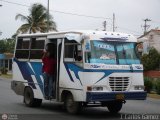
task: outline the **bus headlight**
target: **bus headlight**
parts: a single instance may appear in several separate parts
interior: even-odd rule
[[[104,86],[87,86],[87,91],[102,91],[106,89]]]
[[[103,87],[99,86],[95,86],[97,87],[92,87],[92,91],[103,91]]]
[[[133,89],[138,90],[144,90],[145,87],[142,85],[137,85],[133,87],[135,88]]]

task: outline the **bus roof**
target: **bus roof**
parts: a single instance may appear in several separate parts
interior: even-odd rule
[[[127,42],[137,42],[136,36],[135,38],[133,35],[124,33],[116,32],[101,31],[91,30],[72,30],[74,31],[69,31],[55,32],[43,33],[27,34],[21,34],[17,36],[20,37],[34,37],[39,36],[44,37],[42,36],[49,38],[67,38],[69,40],[75,40],[80,43],[81,41],[86,39],[89,40],[99,40],[110,41]]]

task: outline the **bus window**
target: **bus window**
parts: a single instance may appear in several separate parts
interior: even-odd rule
[[[29,57],[29,50],[16,50],[15,57],[18,59],[28,59]]]
[[[30,57],[29,59],[41,59],[43,55],[43,52],[45,41],[46,38],[42,37],[35,37],[37,38],[32,38],[31,41]]]
[[[43,39],[38,38],[40,39],[36,38],[32,38],[31,41],[31,49],[44,49],[45,39],[44,37],[44,39],[42,38]]]
[[[140,64],[140,62],[138,57],[136,53],[135,46],[136,48],[136,44],[134,43],[125,43],[117,45],[117,52],[119,59],[119,64]]]
[[[19,38],[17,42],[17,47],[15,48],[20,49],[29,49],[30,39],[28,38],[22,38],[24,39],[20,38]]]
[[[69,62],[81,62],[82,60],[82,46],[78,43],[74,41],[69,41],[65,40],[68,42],[65,42],[64,58],[64,61]]]
[[[29,52],[30,38],[18,38],[17,43],[16,49],[15,56],[17,59],[28,59],[29,57]]]
[[[43,55],[43,50],[31,50],[30,53],[30,59],[41,59]]]
[[[18,59],[41,59],[43,52],[45,41],[46,38],[44,37],[36,37],[32,38],[18,38],[17,43],[15,57]]]

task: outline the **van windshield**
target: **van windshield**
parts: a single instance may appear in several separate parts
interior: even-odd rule
[[[137,55],[135,47],[136,47],[136,43],[126,42],[113,42],[93,40],[94,41],[90,41],[90,51],[86,51],[85,54],[85,62],[88,63],[95,63],[112,64],[119,64],[123,65],[136,64],[140,64],[140,61]]]

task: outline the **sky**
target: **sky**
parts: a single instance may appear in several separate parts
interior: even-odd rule
[[[115,15],[115,27],[116,27],[115,31],[118,32],[123,32],[135,35],[137,37],[143,34],[144,19],[148,18],[152,20],[146,23],[151,26],[147,30],[153,29],[159,27],[160,30],[160,15],[159,11],[160,5],[160,0],[49,0],[50,5],[49,6],[50,10],[50,14],[54,17],[54,21],[56,22],[58,31],[77,30],[103,30],[103,22],[106,21],[107,23],[107,31],[112,31],[113,21],[113,12]],[[30,8],[26,6],[30,6],[35,3],[40,3],[47,7],[47,4],[48,0],[0,0],[0,5],[2,5],[2,7],[0,7],[0,32],[2,32],[1,36],[0,34],[0,39],[9,38],[13,35],[16,31],[24,22],[23,22],[19,20],[15,20],[15,16],[19,13],[20,13],[27,16],[29,14],[28,9]],[[14,3],[9,3],[12,2]],[[18,4],[13,4],[16,3]]]

